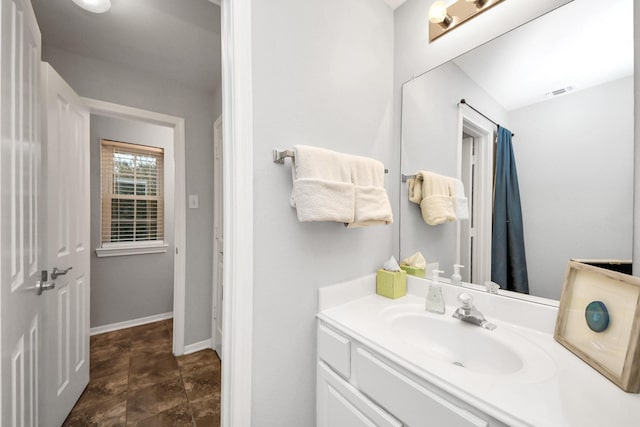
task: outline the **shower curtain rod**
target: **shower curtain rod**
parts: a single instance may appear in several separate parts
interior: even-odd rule
[[[461,99],[458,105],[460,104],[464,104],[491,122],[497,126],[501,126],[496,122],[494,121],[484,114],[466,102],[465,98]],[[513,134],[512,132],[512,137],[515,136],[514,132]]]

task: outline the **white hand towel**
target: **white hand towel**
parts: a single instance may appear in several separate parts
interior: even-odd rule
[[[469,220],[469,211],[468,200],[466,196],[463,183],[459,180],[455,178],[455,197],[454,201],[455,207],[455,213],[458,220]]]
[[[333,221],[345,223],[351,223],[354,219],[355,186],[351,182],[349,156],[321,148],[299,145],[294,145],[295,156],[292,165],[293,187],[290,200],[291,206],[297,208],[297,214],[299,222],[320,221]]]
[[[348,228],[363,227],[384,224],[389,224],[393,222],[392,209],[384,185],[384,165],[380,162],[374,159],[358,156],[348,156],[351,170],[351,181],[355,186],[355,209],[354,220],[348,224]]]
[[[438,225],[447,222],[456,221],[456,216],[454,204],[455,184],[455,179],[433,173],[434,172],[420,171],[417,175],[417,179],[422,179],[422,199],[420,203],[421,210],[424,221],[430,225]]]

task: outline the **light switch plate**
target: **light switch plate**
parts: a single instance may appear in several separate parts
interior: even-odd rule
[[[198,195],[189,195],[189,208],[191,209],[195,209],[199,208],[199,199]]]

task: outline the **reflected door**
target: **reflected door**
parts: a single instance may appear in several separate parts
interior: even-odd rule
[[[468,112],[465,108],[460,110],[461,127],[458,144],[459,174],[459,179],[463,182],[470,212],[468,220],[458,222],[458,262],[466,267],[461,272],[463,281],[478,284],[491,280],[491,251],[492,229],[494,132],[494,125],[479,115]]]

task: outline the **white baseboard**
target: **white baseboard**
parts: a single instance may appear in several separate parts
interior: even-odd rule
[[[205,349],[211,349],[212,347],[212,339],[207,339],[202,341],[187,345],[184,346],[184,355],[192,353]]]
[[[91,336],[104,333],[132,327],[146,324],[168,319],[173,318],[173,312],[169,312],[145,317],[106,325],[90,328],[90,334]]]

